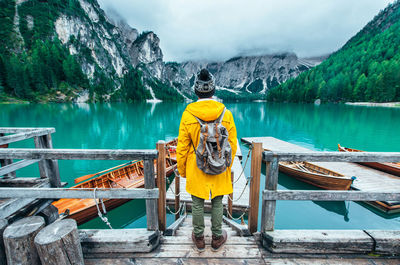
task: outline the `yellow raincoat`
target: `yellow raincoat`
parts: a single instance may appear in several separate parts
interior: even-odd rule
[[[181,176],[186,178],[186,191],[190,194],[200,198],[206,199],[213,198],[217,196],[229,194],[233,192],[231,178],[231,166],[224,172],[218,175],[212,175],[206,174],[197,167],[196,160],[196,156],[194,150],[193,145],[197,148],[200,137],[200,125],[193,115],[205,121],[212,121],[217,119],[222,112],[225,106],[221,103],[211,99],[200,99],[199,101],[189,104],[183,113],[180,124],[177,149],[177,158],[178,170]],[[226,110],[223,118],[222,123],[228,131],[229,135],[228,140],[232,149],[232,163],[235,156],[237,148],[237,134],[232,113],[228,110]]]

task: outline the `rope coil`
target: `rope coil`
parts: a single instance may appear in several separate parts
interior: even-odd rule
[[[102,214],[100,210],[96,196],[97,187],[96,186],[93,190],[93,198],[96,205],[97,210],[98,214],[98,215],[103,222],[111,229],[113,229],[107,217]],[[106,216],[107,213],[106,208],[104,204],[103,199],[98,199],[101,203],[103,212]]]

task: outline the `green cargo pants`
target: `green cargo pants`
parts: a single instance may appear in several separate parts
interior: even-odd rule
[[[192,219],[193,229],[195,236],[202,236],[204,233],[205,224],[204,226],[204,199],[202,199],[192,195],[192,202],[193,200],[192,209],[192,214],[193,218]],[[222,236],[222,229],[223,207],[222,200],[223,196],[217,196],[211,200],[212,207],[211,214],[211,223],[212,225],[211,230],[213,235],[218,236]]]

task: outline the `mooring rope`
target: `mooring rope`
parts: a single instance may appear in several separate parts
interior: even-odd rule
[[[103,222],[108,225],[110,229],[113,229],[109,221],[108,222],[108,218],[101,213],[99,206],[97,201],[96,194],[97,187],[96,186],[93,190],[93,198],[96,205],[97,210],[98,214],[98,215]],[[104,214],[107,214],[105,205],[104,204],[103,199],[99,199],[101,203]]]
[[[252,150],[252,148],[250,145],[249,149],[245,163],[243,169],[242,167],[242,171],[239,176],[233,183],[234,184],[240,179],[243,174],[245,169],[247,165],[248,159]]]
[[[181,204],[178,210],[179,211],[174,212],[170,209],[168,205],[166,203],[166,208],[171,214],[175,215],[182,212],[180,211],[184,209],[183,208],[184,204],[186,209],[186,202],[185,202]]]
[[[234,220],[238,220],[242,219],[250,207],[248,205],[246,208],[238,218],[234,218],[229,212],[228,210],[228,206],[226,204],[226,212],[229,217]]]
[[[229,197],[231,196],[228,196],[228,199],[233,202],[235,202],[239,201],[244,193],[244,192],[246,189],[246,188],[250,182],[250,180],[253,178],[251,177],[249,178],[248,178],[244,187],[239,197],[238,198],[234,200]]]

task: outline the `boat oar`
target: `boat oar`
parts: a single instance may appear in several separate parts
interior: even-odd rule
[[[120,167],[125,166],[132,163],[137,162],[135,161],[131,161],[124,164],[119,165],[112,168],[107,169],[96,173],[87,175],[77,178],[74,180],[75,184],[76,184],[91,178],[100,174],[103,173],[107,172]]]

